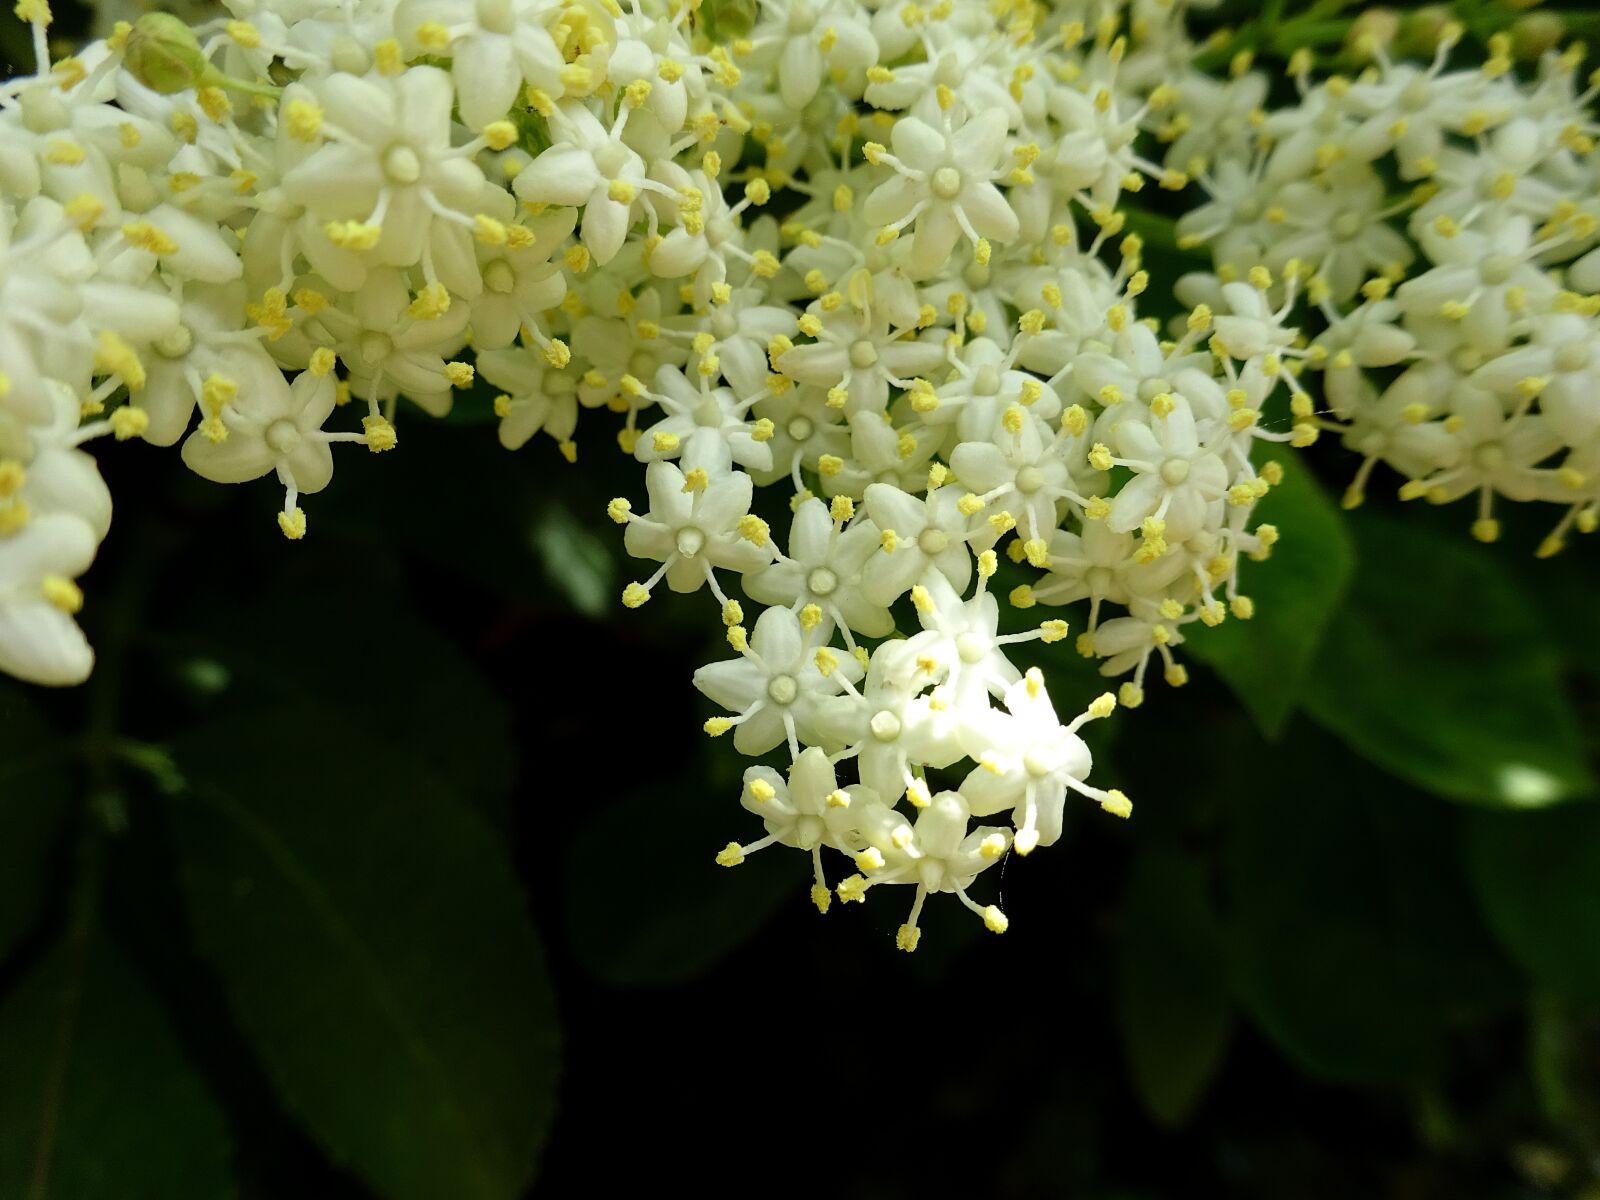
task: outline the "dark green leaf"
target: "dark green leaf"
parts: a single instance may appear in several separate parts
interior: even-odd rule
[[[1521,601],[1493,547],[1439,538],[1414,524],[1370,515],[1356,522],[1360,567],[1349,603],[1334,623],[1305,690],[1304,707],[1318,721],[1382,768],[1445,797],[1503,807],[1535,807],[1589,791],[1595,783],[1584,760],[1584,744],[1562,692],[1558,659],[1533,611]]]
[[[19,1200],[218,1200],[231,1194],[230,1139],[222,1115],[186,1058],[151,993],[99,934],[91,930],[60,945],[25,978],[0,1011],[0,1195]]]
[[[1516,997],[1515,981],[1482,928],[1458,860],[1454,811],[1364,767],[1327,741],[1307,735],[1293,757],[1282,753],[1264,761],[1233,803],[1224,859],[1235,967],[1242,994],[1265,1031],[1305,1069],[1327,1079],[1363,1083],[1418,1080],[1438,1066],[1447,1021],[1493,1012]]]
[[[1355,567],[1354,549],[1344,518],[1328,496],[1292,452],[1276,452],[1266,457],[1283,465],[1283,479],[1258,506],[1257,518],[1280,529],[1281,539],[1266,562],[1242,567],[1242,583],[1255,605],[1255,615],[1249,622],[1232,619],[1213,629],[1198,628],[1184,647],[1219,672],[1268,738],[1279,738],[1296,708],[1329,626],[1343,601]]]
[[[1117,940],[1117,986],[1119,1023],[1135,1086],[1146,1108],[1162,1123],[1177,1124],[1187,1119],[1221,1061],[1232,1022],[1224,942],[1208,892],[1203,866],[1191,855],[1172,845],[1144,849],[1135,861],[1123,906],[1123,922]]]
[[[208,652],[200,661],[220,663],[234,688],[251,688],[258,702],[313,703],[337,710],[340,721],[376,745],[402,753],[498,815],[515,770],[506,709],[474,665],[453,643],[409,610],[394,604],[374,605],[351,580],[338,579],[321,587],[289,586],[224,614],[225,624],[198,639]],[[297,619],[304,610],[350,614],[347,621]]]
[[[73,812],[74,780],[66,743],[54,736],[20,687],[0,682],[0,963],[38,921],[56,848]]]
[[[1514,959],[1544,988],[1576,1000],[1600,1000],[1600,804],[1573,804],[1542,812],[1473,814],[1468,825],[1468,856],[1473,883],[1492,929]]]
[[[237,1019],[286,1105],[334,1157],[392,1200],[496,1200],[519,1195],[531,1176],[553,1110],[558,1051],[556,1018],[541,945],[502,849],[475,812],[425,777],[341,733],[330,714],[296,707],[218,722],[179,742],[176,755],[193,791],[172,809],[182,877],[200,947],[220,975]]]
[[[618,986],[673,984],[694,978],[748,940],[781,904],[806,905],[809,867],[796,852],[779,847],[755,854],[735,869],[717,866],[714,857],[730,840],[752,841],[762,833],[759,822],[738,805],[738,775],[709,768],[697,778],[653,782],[605,808],[572,839],[567,860],[569,931],[574,951],[594,974]]]
[[[533,531],[534,542],[551,583],[564,595],[576,610],[592,619],[614,613],[619,586],[616,581],[616,563],[607,543],[589,526],[577,520],[563,504],[551,504],[545,509]]]

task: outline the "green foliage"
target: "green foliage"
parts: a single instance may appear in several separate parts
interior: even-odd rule
[[[1473,883],[1490,925],[1506,949],[1540,987],[1577,1001],[1600,1002],[1600,804],[1574,804],[1534,813],[1474,813],[1468,825],[1469,859]]]
[[[1119,1022],[1133,1080],[1144,1106],[1163,1124],[1182,1124],[1202,1099],[1206,1087],[1222,1063],[1232,1023],[1232,1007],[1223,934],[1211,900],[1204,864],[1179,847],[1156,844],[1141,851],[1133,862],[1117,937],[1116,972]]]
[[[46,892],[47,873],[71,816],[73,798],[68,746],[54,736],[21,687],[0,682],[0,856],[0,965],[37,923]]]
[[[1354,546],[1340,513],[1295,453],[1280,450],[1265,457],[1282,465],[1283,479],[1260,504],[1255,514],[1261,522],[1275,525],[1283,536],[1265,563],[1245,567],[1240,574],[1257,611],[1250,621],[1232,619],[1213,629],[1199,629],[1184,646],[1221,675],[1268,739],[1280,737],[1313,677],[1312,670],[1329,628],[1341,606],[1354,571]]]
[[[176,756],[191,788],[172,808],[182,878],[199,944],[220,975],[240,1024],[284,1101],[337,1160],[348,1164],[387,1198],[515,1197],[529,1180],[552,1110],[558,1055],[550,987],[516,879],[489,831],[451,791],[343,734],[337,713],[296,707],[228,717],[182,738]]]
[[[781,905],[806,903],[810,864],[780,851],[758,854],[734,870],[714,866],[714,853],[750,828],[743,811],[726,803],[740,788],[733,761],[715,746],[704,771],[668,781],[654,781],[600,810],[572,839],[565,862],[570,897],[568,919],[573,946],[587,967],[602,979],[621,986],[655,986],[692,980],[752,937]],[[631,881],[625,889],[617,886],[618,877]]]
[[[1319,1078],[1355,1083],[1400,1083],[1421,1081],[1441,1068],[1447,1028],[1454,1019],[1492,1014],[1515,997],[1515,985],[1478,922],[1455,848],[1454,816],[1434,802],[1357,764],[1339,764],[1333,745],[1308,735],[1297,748],[1263,759],[1234,799],[1221,867],[1230,905],[1232,952],[1240,992],[1264,1031],[1307,1071]]]
[[[1357,535],[1360,567],[1349,599],[1330,629],[1303,701],[1308,713],[1369,760],[1416,785],[1452,799],[1506,808],[1535,807],[1591,791],[1595,779],[1585,759],[1588,748],[1565,697],[1559,657],[1546,631],[1492,550],[1461,539],[1448,540],[1404,519],[1369,515],[1350,523]]]
[[[224,1117],[187,1058],[155,996],[91,923],[78,929],[32,969],[0,1007],[0,1195],[31,1200],[212,1200],[232,1194],[230,1139]]]

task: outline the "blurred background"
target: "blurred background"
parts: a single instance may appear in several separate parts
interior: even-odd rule
[[[806,856],[778,849],[723,871],[712,856],[759,831],[736,801],[743,760],[699,731],[710,709],[689,684],[694,667],[727,654],[710,600],[665,592],[634,613],[616,600],[634,574],[602,509],[615,494],[642,500],[642,471],[614,450],[609,415],[587,413],[574,466],[543,441],[512,457],[495,444],[490,394],[475,391],[446,423],[403,422],[400,454],[340,456],[334,488],[310,503],[311,536],[291,546],[276,532],[273,487],[219,488],[188,475],[170,452],[108,444],[100,458],[119,507],[82,616],[101,658],[87,688],[55,694],[0,681],[0,1198],[557,1198],[610,1186],[624,1163],[667,1185],[886,1200],[916,1196],[1472,1200],[1600,1197],[1600,657],[1597,544],[1534,560],[1545,516],[1506,511],[1499,545],[1471,543],[1465,513],[1375,500],[1354,514],[1334,504],[1355,462],[1330,445],[1297,456],[1260,512],[1284,541],[1243,577],[1259,616],[1196,633],[1181,651],[1193,681],[1092,726],[1096,781],[1134,798],[1129,823],[1081,807],[1060,844],[985,877],[1012,920],[998,939],[956,904],[930,904],[915,956],[892,945],[905,906],[893,888],[820,917],[809,904]],[[1035,654],[1063,714],[1106,688],[1068,641]],[[1175,256],[1158,220],[1141,231]]]

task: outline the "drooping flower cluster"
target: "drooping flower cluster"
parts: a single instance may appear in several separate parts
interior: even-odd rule
[[[1326,409],[1299,397],[1294,417],[1309,439],[1318,429],[1334,433],[1362,459],[1344,502],[1360,504],[1379,461],[1405,477],[1399,496],[1439,503],[1475,497],[1474,535],[1485,542],[1499,537],[1495,498],[1552,503],[1566,509],[1538,553],[1555,554],[1573,528],[1591,532],[1600,521],[1600,157],[1595,154],[1594,78],[1586,91],[1575,79],[1584,48],[1544,52],[1531,79],[1513,72],[1511,36],[1494,35],[1482,65],[1450,69],[1463,30],[1445,25],[1431,63],[1393,58],[1376,38],[1364,44],[1372,63],[1358,75],[1312,82],[1305,54],[1290,63],[1300,102],[1230,124],[1193,122],[1170,143],[1167,161],[1187,164],[1210,198],[1178,223],[1189,241],[1210,243],[1217,275],[1184,280],[1179,291],[1191,300],[1214,299],[1258,264],[1282,276],[1273,303],[1299,293],[1309,302],[1304,365],[1321,372]],[[1252,110],[1266,91],[1264,77],[1247,75],[1227,85],[1229,109]],[[1195,95],[1203,105],[1220,103],[1203,90],[1218,86],[1209,79]]]
[[[1264,268],[1193,307],[1170,339],[1135,309],[1151,280],[1118,204],[1131,193],[1188,182],[1140,152],[1178,97],[1162,80],[1191,55],[1178,6],[814,0],[672,4],[651,0],[374,0],[336,5],[240,0],[199,28],[150,17],[59,63],[47,59],[44,0],[23,0],[39,44],[39,70],[0,93],[0,168],[11,247],[0,263],[4,332],[7,500],[21,499],[0,542],[0,611],[64,621],[109,507],[52,480],[51,453],[99,482],[72,445],[100,431],[181,448],[187,466],[220,483],[274,477],[285,495],[278,524],[291,540],[308,532],[301,500],[330,484],[336,442],[392,450],[409,409],[440,416],[479,376],[496,390],[501,442],[516,449],[542,431],[575,463],[580,408],[618,413],[618,442],[643,465],[647,506],[611,503],[630,553],[655,565],[622,599],[638,608],[658,586],[715,597],[735,657],[701,668],[695,683],[729,714],[706,722],[742,753],[785,763],[749,768],[742,798],[768,836],[722,852],[727,864],[772,841],[813,852],[820,909],[830,898],[824,847],[854,862],[837,895],[904,883],[916,893],[899,943],[912,950],[924,895],[952,891],[998,932],[1007,918],[966,893],[984,866],[1057,840],[1069,794],[1126,816],[1126,797],[1091,785],[1082,722],[1140,703],[1150,662],[1181,684],[1173,649],[1193,627],[1252,612],[1237,586],[1240,556],[1264,557],[1277,531],[1250,521],[1278,468],[1251,465],[1256,440],[1300,437],[1264,428],[1261,410],[1280,386],[1301,400],[1278,281]],[[1063,724],[1037,670],[1011,661],[1015,644],[1067,638],[1065,620],[1003,633],[1010,611],[1087,601],[1074,646],[1124,683]],[[69,682],[88,669],[12,658],[4,665],[30,678]],[[1002,554],[1033,580],[995,594]]]

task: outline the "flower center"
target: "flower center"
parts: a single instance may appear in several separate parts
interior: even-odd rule
[[[837,588],[838,580],[835,572],[826,567],[818,567],[810,572],[807,581],[808,590],[815,596],[825,597],[832,594]]]
[[[679,530],[675,538],[677,551],[683,558],[694,558],[701,550],[705,543],[705,535],[701,530],[695,527],[686,527]]]
[[[931,181],[931,190],[934,196],[945,201],[954,200],[960,193],[963,181],[960,173],[954,166],[944,166],[934,172]]]
[[[710,428],[720,428],[723,420],[722,409],[713,395],[707,395],[699,402],[694,411],[694,418],[698,426]]]
[[[1155,396],[1173,391],[1171,385],[1165,378],[1157,377],[1144,380],[1139,384],[1138,393],[1140,399],[1148,404]]]
[[[1357,236],[1361,231],[1363,222],[1360,214],[1350,211],[1345,211],[1338,214],[1332,223],[1332,230],[1335,237],[1341,240],[1348,240]]]
[[[169,359],[176,359],[188,353],[193,343],[192,335],[186,326],[179,325],[156,341],[154,346],[158,353]]]
[[[793,440],[799,442],[809,439],[814,431],[813,422],[808,418],[800,416],[792,419],[787,426],[787,434]]]
[[[1016,475],[1015,484],[1018,491],[1024,495],[1030,495],[1037,491],[1044,483],[1043,471],[1037,466],[1030,465],[1021,469]]]
[[[1506,465],[1506,453],[1503,447],[1497,443],[1487,443],[1476,448],[1473,454],[1473,461],[1482,472],[1495,472],[1500,470]]]
[[[484,269],[483,276],[485,287],[490,291],[497,294],[508,294],[513,290],[515,282],[514,270],[504,259],[497,259],[488,264]]]
[[[1036,779],[1049,774],[1052,769],[1052,765],[1045,756],[1037,751],[1031,750],[1024,755],[1023,764],[1027,772]]]
[[[404,185],[414,184],[420,178],[422,171],[422,163],[415,150],[405,143],[395,143],[385,152],[382,164],[383,172],[391,182]]]
[[[881,710],[871,718],[869,725],[872,734],[879,742],[887,742],[892,741],[899,737],[902,729],[902,723],[894,712],[887,710]]]
[[[918,536],[917,543],[921,551],[926,555],[933,556],[940,554],[947,548],[949,540],[948,535],[943,531],[936,528],[927,528]]]
[[[364,362],[370,365],[375,364],[385,359],[392,353],[393,343],[389,336],[381,331],[369,330],[362,334],[359,343],[359,351]]]
[[[1488,255],[1479,266],[1480,277],[1486,285],[1495,286],[1505,283],[1514,272],[1519,261],[1509,255],[1499,254]]]
[[[955,639],[955,645],[958,655],[965,664],[972,665],[981,661],[990,653],[992,646],[990,639],[984,635],[970,630],[959,633]]]
[[[299,447],[302,441],[301,433],[290,419],[279,419],[268,426],[264,433],[264,441],[274,452],[281,455],[290,453]]]
[[[798,694],[798,686],[794,678],[787,674],[781,674],[773,677],[769,682],[767,690],[770,700],[776,704],[786,706],[794,702]]]
[[[1191,464],[1187,459],[1177,458],[1167,459],[1161,466],[1160,475],[1163,481],[1168,487],[1175,487],[1185,482],[1189,474]]]
[[[849,351],[849,359],[853,367],[860,369],[866,369],[878,364],[878,354],[875,346],[870,340],[860,339],[852,344]]]
[[[973,380],[972,391],[974,395],[987,397],[998,394],[1000,387],[1000,374],[993,365],[986,364],[980,367]]]

